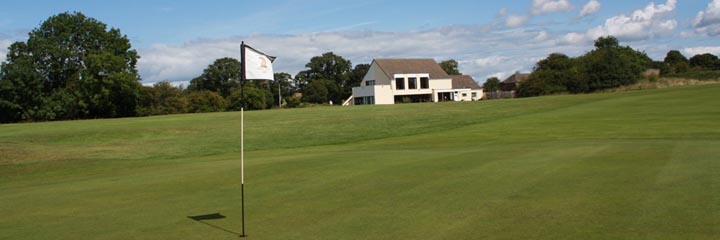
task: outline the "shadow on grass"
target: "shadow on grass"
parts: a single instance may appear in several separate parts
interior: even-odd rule
[[[211,214],[200,215],[194,216],[189,216],[187,217],[198,222],[223,231],[229,233],[234,234],[239,236],[241,234],[221,227],[214,225],[210,223],[206,222],[206,220],[212,220],[223,219],[227,217],[219,213],[213,213]]]

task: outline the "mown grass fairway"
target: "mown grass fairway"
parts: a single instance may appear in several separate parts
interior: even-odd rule
[[[476,102],[319,108],[250,112],[246,114],[246,212],[248,239],[720,239],[720,84],[630,92]],[[240,232],[240,209],[239,112],[180,115],[141,118],[0,125],[0,239],[238,239],[231,232]],[[186,217],[219,212],[228,218],[208,221],[218,229],[191,220]]]

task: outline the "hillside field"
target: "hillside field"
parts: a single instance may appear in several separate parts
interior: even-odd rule
[[[720,84],[624,92],[471,102],[413,104],[385,106],[324,107],[246,112],[246,186],[246,232],[250,239],[720,239]],[[240,112],[229,112],[118,119],[90,120],[0,125],[0,239],[238,239],[240,224]],[[197,222],[187,217],[220,212],[226,218]]]

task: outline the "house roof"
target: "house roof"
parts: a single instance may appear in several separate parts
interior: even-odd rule
[[[515,73],[502,82],[503,83],[518,83],[525,80],[529,77],[530,74],[522,73]]]
[[[452,88],[455,89],[482,89],[479,85],[471,76],[467,75],[449,75],[452,79]]]
[[[393,80],[394,74],[404,74],[423,73],[427,73],[430,75],[430,79],[445,79],[450,78],[448,75],[440,66],[435,60],[431,59],[374,59],[374,62],[378,64],[378,65],[388,77],[388,78]]]

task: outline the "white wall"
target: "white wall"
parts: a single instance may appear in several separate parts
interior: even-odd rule
[[[483,91],[482,89],[478,90],[462,89],[463,90],[458,91],[457,98],[454,99],[457,101],[476,101],[480,100],[483,96]],[[475,95],[475,97],[473,97],[473,92]]]
[[[394,95],[392,94],[392,90],[389,85],[376,85],[374,86],[367,86],[355,87],[352,89],[354,98],[358,98],[370,96],[375,96],[375,104],[394,104]]]
[[[468,89],[445,89],[439,90],[441,89],[437,90],[434,90],[433,95],[433,101],[437,102],[438,101],[437,94],[440,93],[450,93],[454,101],[476,101],[480,100],[483,96],[483,90],[481,89],[476,90]],[[475,95],[475,97],[473,97],[473,92]]]

